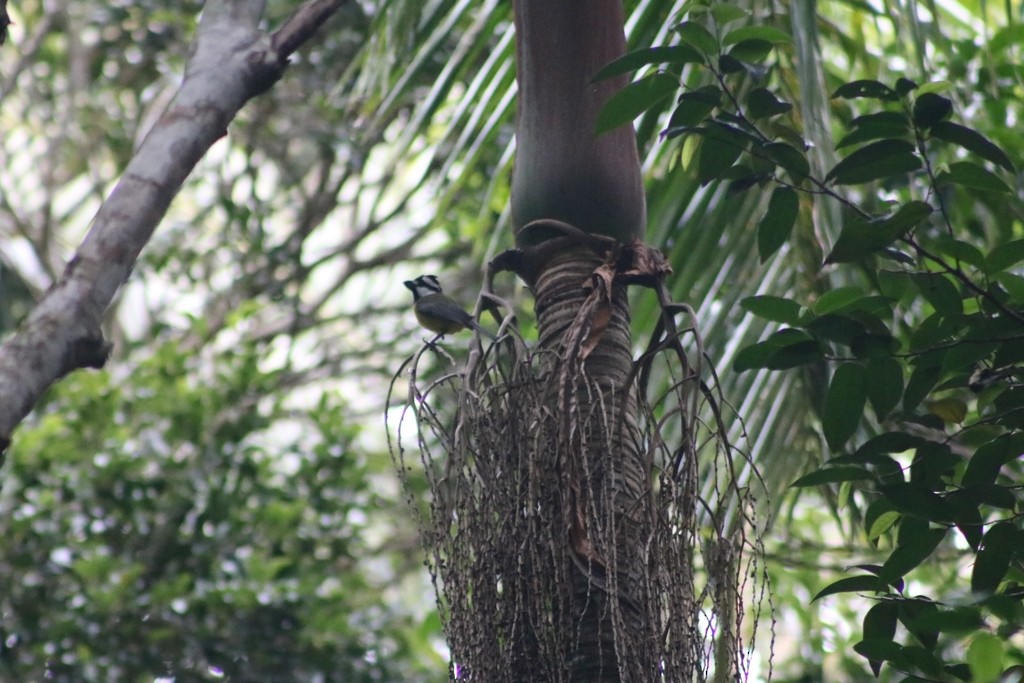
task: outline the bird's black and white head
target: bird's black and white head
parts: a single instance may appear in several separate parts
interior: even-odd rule
[[[441,294],[442,290],[437,277],[434,275],[421,275],[415,279],[404,282],[404,286],[411,290],[416,301],[424,296],[432,294]]]

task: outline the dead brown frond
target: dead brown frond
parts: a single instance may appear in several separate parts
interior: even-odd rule
[[[662,316],[644,352],[635,361],[622,389],[612,390],[588,371],[587,350],[593,330],[569,326],[561,349],[528,349],[510,320],[503,321],[501,339],[484,348],[475,343],[465,362],[428,343],[399,369],[391,388],[407,376],[408,388],[391,449],[415,510],[420,511],[424,543],[452,656],[451,678],[486,682],[569,681],[571,657],[590,656],[619,681],[739,681],[748,677],[758,619],[769,596],[754,495],[759,481],[749,459],[730,442],[738,423],[719,394],[689,307],[671,303],[658,284]],[[600,622],[599,652],[580,652],[578,646],[588,618]],[[429,490],[416,493],[420,467]]]

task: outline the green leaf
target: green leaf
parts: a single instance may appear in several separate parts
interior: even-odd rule
[[[740,62],[751,63],[759,63],[765,60],[773,48],[773,44],[768,41],[757,39],[748,39],[737,43],[729,50],[728,56]]]
[[[708,115],[721,103],[722,91],[716,86],[708,85],[691,92],[684,93],[678,97],[677,105],[670,119],[668,132],[676,127],[685,126],[696,126],[704,122]]]
[[[741,308],[761,318],[794,326],[800,325],[802,317],[801,313],[803,309],[801,305],[795,301],[776,296],[765,295],[746,298],[740,301]]]
[[[826,176],[826,182],[831,181],[837,184],[857,184],[910,172],[919,169],[922,164],[920,158],[916,155],[914,145],[903,139],[885,139],[867,145],[858,149],[839,162]]]
[[[719,123],[712,122],[707,128],[703,135],[698,160],[697,170],[699,182],[704,185],[720,177],[735,162],[746,147],[748,141],[746,137],[736,129]]]
[[[847,592],[886,592],[887,588],[886,584],[876,576],[868,574],[844,578],[830,584],[820,591],[812,598],[812,602],[827,596]]]
[[[866,376],[864,367],[855,363],[843,363],[836,368],[826,394],[822,420],[822,428],[829,447],[834,451],[838,451],[853,434],[861,420],[866,400]]]
[[[789,112],[794,105],[780,100],[770,91],[764,88],[755,88],[749,94],[747,98],[747,103],[746,116],[752,120],[756,120],[764,118],[768,118]]]
[[[903,647],[891,639],[870,639],[866,637],[853,645],[853,650],[868,660],[873,673],[877,677],[880,673],[882,663],[887,662],[899,669],[909,669],[908,662],[903,653]]]
[[[849,466],[838,466],[836,467],[824,467],[801,477],[792,483],[790,487],[799,488],[851,481],[857,481],[873,479],[873,474],[868,470],[861,467]]]
[[[948,117],[952,111],[952,102],[948,99],[932,92],[919,93],[914,102],[912,115],[915,125],[920,128],[928,128]]]
[[[880,485],[877,490],[894,504],[894,508],[906,514],[903,524],[916,521],[926,528],[926,521],[936,522],[944,524],[953,522],[955,517],[954,511],[951,505],[942,497],[918,483],[896,482],[896,483]],[[915,532],[912,536],[921,535]]]
[[[979,629],[984,623],[979,609],[974,607],[961,607],[947,610],[925,611],[904,622],[909,630],[918,630],[930,632],[965,633]]]
[[[1004,151],[984,136],[974,130],[958,124],[946,121],[942,121],[933,125],[930,131],[931,137],[955,144],[977,155],[1002,167],[1011,173],[1015,172],[1015,166]]]
[[[980,269],[985,268],[985,257],[979,249],[970,243],[947,236],[943,236],[936,240],[934,247],[942,254]]]
[[[627,53],[603,67],[593,78],[594,82],[633,72],[642,67],[653,64],[671,64],[702,63],[704,60],[701,54],[687,45],[676,45],[676,46],[644,48]]]
[[[886,101],[899,101],[899,95],[893,90],[887,86],[875,80],[857,80],[845,84],[841,86],[833,93],[833,97],[837,97],[845,99],[866,98],[871,98]]]
[[[905,411],[913,411],[935,385],[941,375],[941,367],[923,364],[915,367],[910,376],[905,389],[903,399],[903,407]]]
[[[992,172],[977,164],[965,161],[951,163],[948,171],[940,173],[936,179],[937,184],[941,186],[954,184],[973,189],[1006,193],[1010,193],[1011,189],[1006,183]]]
[[[766,213],[758,225],[758,249],[762,264],[783,245],[789,236],[798,214],[799,208],[799,199],[796,192],[791,188],[779,186],[772,193]],[[785,319],[781,322],[790,322]]]
[[[896,602],[888,600],[883,600],[870,608],[864,617],[862,634],[865,639],[871,639],[892,640],[896,634],[898,607]]]
[[[827,258],[825,263],[838,263],[858,261],[886,247],[928,217],[934,209],[925,202],[912,201],[900,207],[892,216],[877,218],[867,221],[858,217],[845,224],[835,245]]]
[[[895,358],[889,358],[872,359],[866,365],[867,379],[867,396],[879,422],[883,421],[898,404],[903,392],[903,373],[902,366]]]
[[[995,594],[1000,584],[1006,576],[1010,563],[1022,540],[1020,532],[1012,522],[999,522],[988,529],[983,537],[981,549],[977,553],[971,577],[971,590],[977,596],[984,598]]]
[[[682,40],[706,55],[714,55],[718,53],[719,47],[717,39],[705,27],[698,23],[691,21],[684,21],[675,27],[675,30]]]
[[[716,22],[721,25],[751,16],[749,12],[732,4],[721,3],[717,3],[711,6],[710,11]]]
[[[1005,648],[1003,639],[992,633],[981,631],[974,634],[967,652],[966,660],[971,672],[972,680],[978,682],[995,681],[999,680],[1003,672]]]
[[[938,273],[922,273],[913,274],[911,278],[915,285],[922,295],[940,315],[949,317],[963,314],[963,302],[957,288],[945,275]]]
[[[758,40],[778,44],[787,44],[792,42],[790,35],[779,29],[768,26],[753,25],[738,28],[731,31],[726,34],[722,41],[724,45],[730,45],[749,40]]]
[[[635,118],[674,93],[680,87],[677,79],[663,72],[656,72],[626,86],[613,95],[605,104],[597,116],[596,127],[597,134],[609,131],[632,122]]]
[[[839,287],[830,290],[824,293],[813,306],[814,313],[818,315],[823,315],[839,311],[859,300],[864,297],[864,292],[859,287],[851,286],[846,287]]]
[[[907,138],[911,132],[907,118],[904,114],[896,112],[879,112],[858,117],[851,122],[851,132],[842,138],[837,145],[837,149],[874,140],[890,138],[894,139]]]
[[[897,547],[885,562],[879,577],[890,583],[901,577],[919,565],[931,555],[948,532],[944,527],[943,528],[929,529],[924,533],[916,534],[904,544]]]
[[[991,252],[985,257],[985,272],[990,275],[1003,271],[1024,261],[1024,238],[1000,244],[993,248]]]
[[[734,371],[739,372],[756,368],[785,369],[820,360],[822,356],[819,343],[803,332],[789,327],[771,334],[765,341],[746,347],[739,352],[734,363]]]
[[[798,183],[809,175],[810,169],[808,160],[802,152],[785,143],[766,143],[762,148],[770,160],[774,162],[786,170],[794,181]]]
[[[1002,467],[1017,458],[1024,450],[1024,433],[1018,432],[1011,435],[1004,435],[979,447],[969,461],[961,482],[963,486],[969,486],[981,484],[990,484],[995,482]]]

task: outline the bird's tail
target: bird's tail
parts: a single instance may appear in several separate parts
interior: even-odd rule
[[[478,332],[482,335],[496,342],[497,338],[494,334],[480,326],[475,320],[470,320],[470,327],[474,330]]]

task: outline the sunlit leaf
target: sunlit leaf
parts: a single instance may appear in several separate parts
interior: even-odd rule
[[[778,44],[784,44],[792,42],[792,38],[787,33],[776,28],[768,26],[745,26],[731,31],[726,34],[722,41],[724,45],[730,45],[749,40],[758,40]]]

